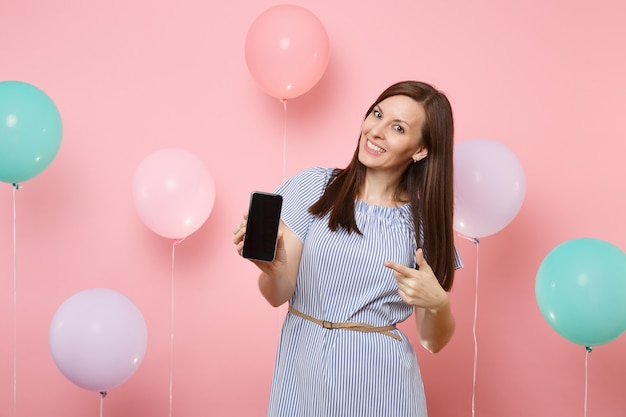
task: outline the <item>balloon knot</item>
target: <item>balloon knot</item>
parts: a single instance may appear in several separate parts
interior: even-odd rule
[[[102,391],[101,393],[100,391],[101,397],[102,398],[104,399],[107,395],[107,392],[106,391]]]
[[[592,352],[592,348],[588,346],[585,347],[585,348],[588,353],[591,353]]]
[[[473,243],[477,245],[480,243],[478,238],[474,237],[470,237],[462,234],[460,233],[457,234],[457,235],[462,238],[473,242]]]
[[[181,238],[178,238],[174,239],[174,245],[176,246],[183,242],[185,239],[185,237]]]
[[[12,184],[15,189],[18,190],[22,188],[18,183],[14,183]]]

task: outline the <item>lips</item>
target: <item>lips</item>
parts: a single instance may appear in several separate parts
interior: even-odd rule
[[[370,150],[376,153],[381,154],[386,152],[386,150],[380,147],[369,140],[366,140],[366,147]]]

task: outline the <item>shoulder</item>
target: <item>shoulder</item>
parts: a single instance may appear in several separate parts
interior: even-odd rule
[[[277,193],[284,197],[281,216],[285,224],[303,241],[307,234],[308,228],[315,217],[309,212],[310,206],[314,204],[323,194],[327,183],[333,170],[327,168],[315,167],[305,169],[291,176],[277,189]]]
[[[334,171],[334,168],[318,167],[312,167],[303,170],[295,174],[288,179],[285,183],[291,183],[297,185],[303,192],[307,189],[314,190],[325,189]]]
[[[332,174],[334,170],[333,168],[321,167],[311,167],[302,170],[299,172],[293,175],[293,178],[301,179],[306,180],[327,180]]]
[[[289,177],[276,191],[277,194],[281,194],[286,200],[292,200],[293,204],[309,206],[319,199],[323,194],[334,170],[329,168],[317,167],[305,169]]]

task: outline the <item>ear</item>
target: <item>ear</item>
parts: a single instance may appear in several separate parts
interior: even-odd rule
[[[417,150],[412,156],[413,161],[416,162],[417,162],[423,159],[427,156],[428,152],[427,148],[420,146]]]

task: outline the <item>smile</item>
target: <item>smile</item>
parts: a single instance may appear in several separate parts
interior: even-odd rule
[[[377,153],[379,153],[381,154],[386,152],[386,150],[378,146],[371,142],[372,141],[367,140],[366,143],[367,148]]]

